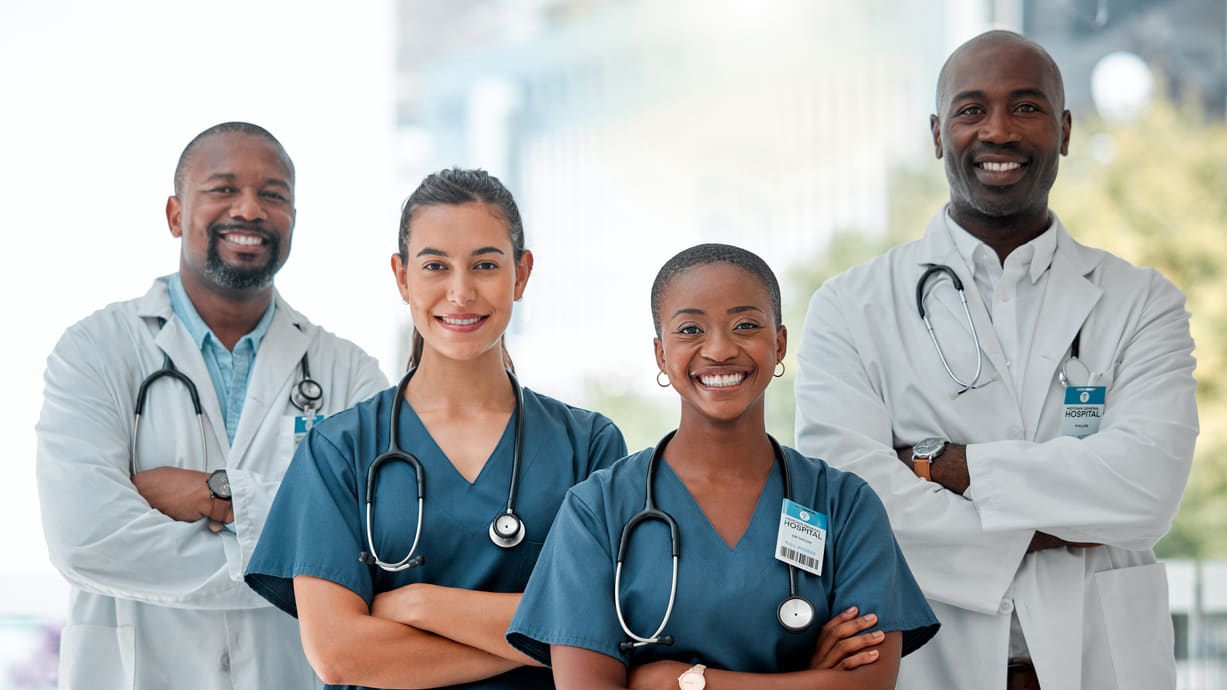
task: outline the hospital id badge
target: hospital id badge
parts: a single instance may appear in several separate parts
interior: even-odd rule
[[[785,497],[783,502],[775,552],[776,559],[821,577],[827,529],[827,517]]]
[[[311,429],[315,425],[323,420],[325,416],[317,414],[318,415],[297,415],[286,418],[292,435],[292,448],[296,450],[297,446]]]
[[[1098,432],[1105,405],[1106,386],[1070,386],[1065,389],[1065,395],[1062,420],[1062,435],[1075,437],[1080,439]]]

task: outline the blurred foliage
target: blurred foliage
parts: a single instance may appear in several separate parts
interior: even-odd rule
[[[1227,406],[1227,210],[1227,128],[1222,121],[1209,121],[1193,106],[1180,107],[1167,102],[1157,102],[1138,120],[1123,126],[1093,121],[1076,123],[1070,152],[1049,202],[1079,241],[1110,251],[1138,265],[1155,267],[1185,292],[1196,346],[1199,414],[1201,429],[1188,488],[1171,532],[1156,548],[1161,557],[1227,558],[1227,428],[1224,423]]]
[[[1113,124],[1093,120],[1075,121],[1069,156],[1062,160],[1060,175],[1049,202],[1079,242],[1105,249],[1137,265],[1155,267],[1186,293],[1196,347],[1199,409],[1201,430],[1189,485],[1171,531],[1156,549],[1161,558],[1227,558],[1227,441],[1227,245],[1227,129],[1221,121],[1209,121],[1195,108],[1159,101],[1133,123]],[[892,175],[889,222],[884,232],[868,233],[855,228],[834,233],[825,251],[781,274],[785,324],[791,328],[785,375],[767,389],[768,430],[784,443],[794,439],[794,376],[801,329],[810,296],[826,279],[901,242],[920,237],[931,215],[947,200],[947,188],[941,163],[935,160],[920,168],[895,170]],[[628,396],[596,394],[594,406],[618,420],[632,449],[654,441],[634,432],[640,419],[648,429],[658,428],[660,416],[676,413]]]

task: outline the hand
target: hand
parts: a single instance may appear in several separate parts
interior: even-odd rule
[[[207,475],[202,472],[171,467],[160,467],[136,473],[132,478],[133,485],[150,506],[177,521],[193,522],[210,516],[210,511],[213,507],[206,481]],[[225,522],[233,521],[232,508],[227,508]]]
[[[678,686],[678,678],[692,665],[670,660],[662,660],[630,668],[627,687],[631,690],[675,690]]]
[[[1027,549],[1027,553],[1043,550],[1060,547],[1089,548],[1102,545],[1103,544],[1084,542],[1069,542],[1053,535],[1037,531],[1033,535]]]
[[[857,618],[857,607],[850,607],[827,622],[821,629],[816,649],[810,663],[810,669],[851,670],[877,661],[879,652],[874,648],[886,638],[880,630],[863,634],[860,633],[877,623],[876,615],[872,613]]]
[[[940,456],[932,461],[930,470],[931,481],[938,484],[951,491],[962,495],[970,485],[970,478],[966,461],[966,446],[962,444],[948,443]],[[909,471],[914,471],[912,457],[912,445],[895,449],[899,460],[908,467]]]

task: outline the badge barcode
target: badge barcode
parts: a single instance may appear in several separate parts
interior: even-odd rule
[[[784,559],[792,561],[811,569],[817,569],[818,562],[816,558],[805,555],[787,547],[781,546],[779,550],[779,556]]]

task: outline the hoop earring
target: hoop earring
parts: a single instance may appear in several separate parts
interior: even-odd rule
[[[656,376],[656,381],[657,385],[663,388],[666,388],[670,386],[670,382],[667,375],[663,370],[658,372]],[[666,375],[665,383],[661,383],[660,377],[662,374]]]
[[[773,373],[773,377],[778,378],[782,377],[786,371],[785,366],[782,360],[777,362],[777,370]]]

